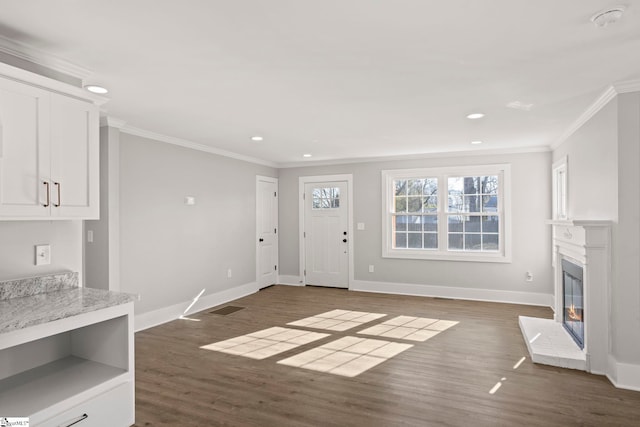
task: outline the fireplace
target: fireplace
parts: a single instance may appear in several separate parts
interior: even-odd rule
[[[562,322],[564,327],[569,333],[581,350],[584,348],[584,298],[583,275],[583,267],[563,258],[561,263],[562,267],[563,307],[563,315]]]

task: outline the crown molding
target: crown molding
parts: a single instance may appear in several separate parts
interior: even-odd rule
[[[409,154],[394,156],[388,156],[366,157],[330,160],[308,161],[279,163],[278,167],[282,169],[301,167],[326,166],[362,163],[367,163],[423,159],[448,158],[469,157],[490,156],[516,154],[539,153],[552,151],[548,146],[531,146],[527,147],[475,150],[445,151],[441,152],[427,153]]]
[[[549,148],[553,151],[563,143],[589,120],[594,116],[615,97],[620,94],[640,91],[640,79],[636,79],[614,83],[605,90],[561,135]]]
[[[0,51],[26,61],[40,65],[61,73],[83,80],[93,74],[91,70],[77,65],[27,45],[5,37],[0,35]]]
[[[615,90],[618,94],[640,91],[640,78],[635,80],[631,80],[620,82],[615,83],[612,85]]]
[[[280,167],[277,163],[266,160],[244,155],[198,143],[142,129],[125,124],[121,129],[121,132],[157,141],[205,152],[247,162],[275,168]]]
[[[101,116],[100,119],[100,127],[107,127],[105,126],[121,129],[126,125],[126,121],[110,116]]]
[[[554,150],[562,144],[588,121],[593,117],[617,95],[617,92],[613,86],[609,86],[574,122],[565,130],[555,142],[551,144],[550,149]]]

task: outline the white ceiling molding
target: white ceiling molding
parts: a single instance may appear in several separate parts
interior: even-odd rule
[[[280,166],[277,163],[224,150],[198,143],[141,129],[131,126],[125,124],[121,129],[121,132],[161,142],[167,143],[214,154],[247,162],[271,167],[276,168]]]
[[[628,80],[630,81],[618,82],[613,84],[614,90],[619,94],[640,91],[640,80]]]
[[[126,121],[110,116],[101,116],[100,119],[100,127],[104,127],[106,126],[121,129],[126,125]]]
[[[91,70],[87,69],[29,46],[0,35],[0,51],[26,61],[40,65],[61,73],[83,80],[93,74]]]
[[[574,122],[567,128],[555,142],[551,144],[550,148],[554,150],[568,139],[572,135],[594,116],[615,97],[617,93],[613,86],[609,86]]]
[[[530,153],[549,152],[550,148],[547,146],[532,146],[530,147],[507,148],[497,149],[473,150],[448,151],[433,153],[411,154],[395,156],[369,157],[329,160],[291,162],[281,163],[278,167],[283,169],[301,167],[326,166],[348,164],[378,162],[425,159],[440,158],[453,158],[466,157],[489,156]]]

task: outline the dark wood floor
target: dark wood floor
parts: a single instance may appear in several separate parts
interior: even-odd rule
[[[640,426],[640,393],[616,389],[605,377],[531,363],[518,324],[518,315],[552,317],[548,308],[515,305],[374,294],[324,288],[275,286],[225,305],[238,305],[246,308],[224,317],[203,312],[190,316],[201,321],[177,320],[136,334],[136,416],[137,426],[421,426]],[[264,360],[256,360],[198,348],[204,345],[333,310],[340,309],[385,313],[390,316],[405,315],[457,320],[459,324],[354,378],[350,378],[276,364],[280,360],[346,335],[354,335],[354,331],[336,332],[330,337]],[[506,378],[495,394],[488,393],[501,378]],[[524,355],[528,358],[517,370],[513,367]]]

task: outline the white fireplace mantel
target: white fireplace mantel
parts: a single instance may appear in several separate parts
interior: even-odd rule
[[[533,361],[539,363],[584,370],[596,374],[607,374],[610,344],[610,313],[611,275],[611,222],[596,220],[554,220],[547,223],[552,226],[554,281],[555,296],[554,301],[555,320],[520,317],[520,325]],[[584,305],[584,349],[579,348],[562,326],[563,307],[561,259],[566,259],[583,267]]]

